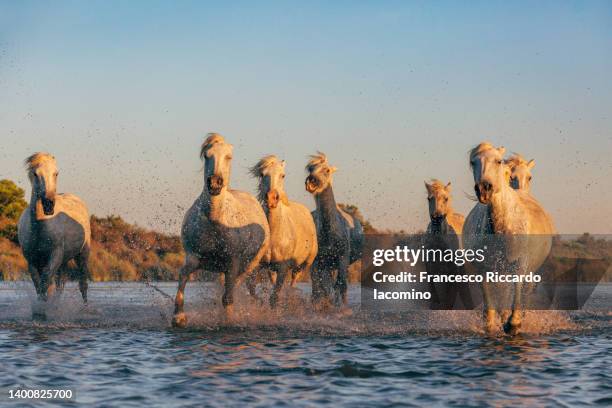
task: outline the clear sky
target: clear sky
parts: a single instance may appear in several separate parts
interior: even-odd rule
[[[375,226],[412,231],[425,228],[428,220],[423,180],[434,177],[453,181],[456,209],[466,214],[473,204],[463,194],[473,192],[466,151],[484,138],[535,159],[533,193],[553,216],[560,233],[612,233],[612,2],[400,2],[246,2],[238,3],[102,1],[94,2],[20,2],[0,0],[0,178],[11,178],[30,191],[21,160],[34,151],[51,151],[60,165],[60,190],[81,195],[94,215],[118,214],[143,226],[178,233],[184,212],[202,189],[198,148],[207,131],[218,131],[235,145],[232,187],[253,192],[256,186],[246,170],[263,155],[273,153],[288,161],[287,189],[291,198],[314,206],[303,186],[306,156],[320,149],[338,169],[334,185],[338,201],[357,204]]]

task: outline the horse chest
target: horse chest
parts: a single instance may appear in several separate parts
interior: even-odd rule
[[[24,254],[30,262],[39,267],[46,265],[53,253],[60,251],[64,261],[72,258],[78,254],[82,248],[84,243],[85,232],[82,226],[64,214],[60,214],[52,219],[37,222],[32,228],[32,238],[27,246],[24,247]]]

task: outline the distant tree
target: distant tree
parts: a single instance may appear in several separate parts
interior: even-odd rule
[[[373,234],[377,233],[377,229],[367,220],[365,218],[357,206],[350,204],[344,204],[340,203],[339,205],[341,209],[355,217],[362,224],[365,234]]]
[[[17,243],[17,222],[23,210],[27,207],[27,203],[24,198],[24,190],[17,186],[13,181],[4,179],[0,181],[0,237],[3,237],[13,242]]]
[[[24,190],[19,187],[11,180],[4,179],[0,181],[0,216],[5,217],[11,220],[17,220],[21,214],[23,210],[27,207],[27,203],[24,198]]]

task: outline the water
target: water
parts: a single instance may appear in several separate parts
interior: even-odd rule
[[[505,336],[487,337],[481,332],[479,314],[471,311],[443,312],[423,312],[387,318],[352,315],[317,316],[307,306],[307,295],[295,290],[286,297],[284,310],[278,314],[257,305],[249,298],[240,294],[239,319],[230,325],[219,318],[218,291],[214,284],[190,283],[186,294],[189,328],[181,331],[170,328],[171,300],[141,283],[97,283],[90,286],[90,306],[83,310],[76,286],[69,286],[60,302],[51,306],[47,322],[32,322],[31,313],[32,292],[30,282],[0,283],[0,406],[7,402],[7,390],[20,385],[26,388],[68,388],[76,391],[76,404],[127,406],[311,406],[322,403],[338,406],[437,406],[444,405],[467,406],[570,406],[588,404],[608,406],[612,403],[612,314],[597,310],[597,301],[612,295],[612,285],[601,285],[584,312],[536,312],[527,315],[524,334],[513,338]],[[159,290],[174,296],[176,283],[158,284]],[[352,307],[357,310],[359,287],[350,288]]]

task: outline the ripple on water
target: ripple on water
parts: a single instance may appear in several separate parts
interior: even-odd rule
[[[48,322],[32,322],[30,315],[31,294],[29,286],[0,284],[0,354],[2,358],[0,389],[17,386],[74,386],[80,403],[128,406],[208,405],[227,406],[228,402],[265,406],[276,404],[311,406],[315,404],[362,405],[367,401],[374,405],[412,404],[416,406],[447,405],[566,405],[587,404],[610,405],[612,351],[609,314],[586,311],[572,314],[553,312],[527,314],[524,334],[516,337],[499,336],[487,337],[481,333],[480,314],[472,311],[417,313],[392,317],[370,316],[358,313],[348,316],[320,316],[309,310],[307,298],[297,292],[280,314],[253,305],[247,296],[238,308],[241,317],[229,326],[219,318],[221,310],[212,288],[190,283],[187,299],[190,327],[185,330],[170,329],[172,303],[158,292],[139,284],[92,284],[90,309],[83,310],[76,287],[69,287],[62,301],[52,307]],[[160,284],[160,289],[172,295],[175,284]]]

